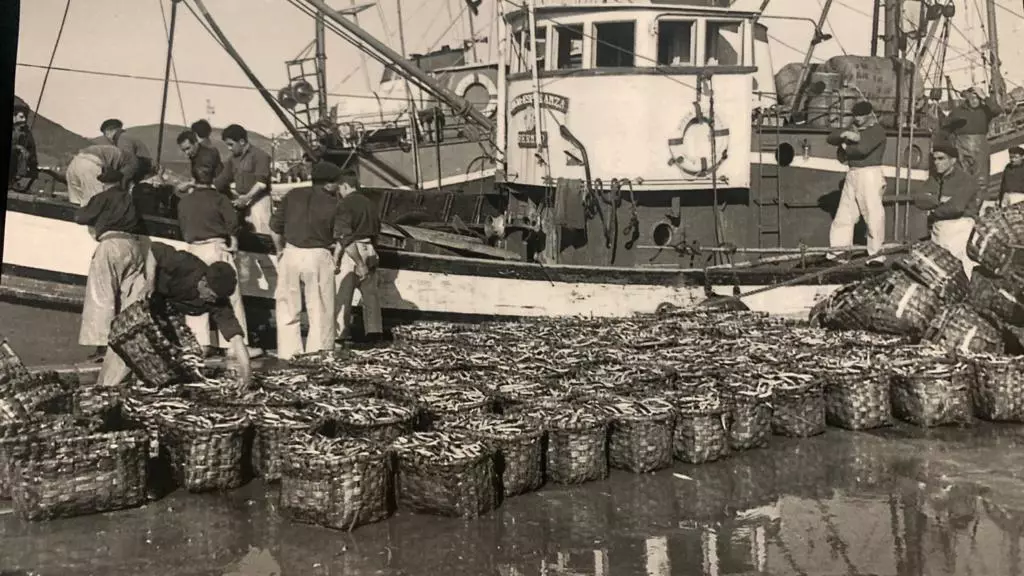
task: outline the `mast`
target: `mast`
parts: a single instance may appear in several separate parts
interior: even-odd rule
[[[878,49],[879,31],[881,4],[882,0],[874,0],[872,14],[872,24],[871,51],[871,57],[878,57]]]
[[[507,101],[507,84],[508,50],[507,37],[508,31],[504,11],[504,1],[500,1],[495,8],[495,12],[497,19],[498,43],[498,69],[497,73],[498,85],[498,98],[496,146],[501,164],[504,170],[507,141],[507,121],[505,112]]]
[[[991,81],[990,93],[995,96],[997,103],[1003,105],[1006,99],[1006,87],[1000,70],[1001,62],[999,56],[999,50],[998,29],[996,17],[996,5],[995,0],[986,0],[988,27],[988,39],[990,55]]]
[[[177,10],[180,0],[171,0],[171,12],[168,35],[168,45],[163,86],[161,110],[157,146],[156,166],[159,166],[161,162],[164,137],[167,104],[170,78],[173,60],[173,47],[175,34]]]
[[[206,20],[215,36],[219,39],[225,50],[232,58],[255,87],[295,140],[309,157],[315,161],[319,155],[290,121],[273,96],[259,80],[234,48],[205,6],[202,0],[194,0],[195,4]]]
[[[902,8],[902,0],[885,0],[885,9],[884,56],[888,58],[899,58],[899,53],[901,20]]]
[[[303,0],[308,4],[322,10],[327,17],[393,64],[404,77],[410,78],[427,89],[461,116],[477,124],[488,131],[493,130],[493,122],[469,102],[442,86],[427,74],[414,66],[399,54],[384,44],[355,24],[342,17],[328,7],[323,0]],[[367,51],[367,47],[356,44],[357,48]],[[353,42],[348,38],[344,38],[348,41]]]
[[[790,113],[790,122],[794,119],[798,111],[802,108],[802,104],[804,89],[810,75],[810,61],[813,56],[814,48],[821,42],[830,38],[830,35],[823,34],[822,30],[833,2],[833,0],[826,0],[826,1],[814,30],[809,49],[806,51],[801,71],[800,79],[797,84],[797,90],[793,97],[792,106]]]
[[[414,99],[412,94],[410,82],[406,79],[405,84],[410,122],[410,134],[412,142],[412,149],[414,162],[415,178],[415,189],[419,190],[421,186],[422,178],[419,150],[419,129],[417,113]],[[404,33],[404,26],[401,5],[401,0],[396,0],[400,46],[403,58],[406,56],[406,49]],[[441,177],[439,165],[438,170],[438,182],[440,187]]]
[[[315,57],[317,73],[317,80],[319,87],[317,92],[318,98],[318,119],[322,121],[328,118],[327,84],[326,81],[326,57],[325,34],[325,23],[323,12],[318,10],[316,18],[315,37]]]

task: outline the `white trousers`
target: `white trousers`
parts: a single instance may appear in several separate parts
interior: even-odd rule
[[[884,175],[881,167],[850,168],[846,177],[839,205],[830,230],[830,247],[853,246],[854,228],[862,216],[867,226],[866,238],[868,254],[872,256],[876,254],[882,249],[885,237],[885,213],[882,199],[886,186]]]
[[[103,168],[103,164],[101,159],[90,154],[77,154],[70,162],[66,170],[66,175],[69,200],[73,203],[84,207],[92,197],[104,191],[107,187],[98,180]]]
[[[336,278],[337,296],[337,334],[344,339],[351,336],[352,313],[354,293],[357,286],[360,292],[364,329],[366,334],[383,333],[381,303],[379,290],[378,271],[375,266],[361,281],[355,273],[356,262],[345,253],[341,262],[340,270]],[[376,250],[369,241],[360,241],[355,244],[364,259],[377,256]]]
[[[275,290],[278,358],[286,360],[300,354],[334,349],[335,327],[332,317],[335,309],[334,262],[330,250],[323,248],[303,248],[287,245],[281,256],[278,267],[277,286]],[[303,346],[300,325],[300,318],[304,295],[309,327],[306,345]]]
[[[1024,193],[1017,193],[1009,192],[1004,195],[1003,207],[1010,206],[1024,201]]]
[[[101,238],[93,254],[89,269],[78,344],[85,346],[107,346],[112,321],[119,312],[143,297],[146,284],[145,265],[148,249],[148,238],[119,232],[107,232]]]
[[[218,262],[229,263],[238,275],[238,267],[233,253],[229,251],[226,241],[219,239],[189,244],[188,251],[208,265]],[[216,346],[220,348],[227,348],[228,344],[227,339],[217,337],[221,335],[211,329],[209,314],[204,314],[199,316],[186,315],[186,324],[192,330],[201,346]],[[233,311],[241,326],[245,343],[248,344],[248,334],[246,317],[239,283],[236,287],[235,291],[229,298]]]
[[[931,240],[949,251],[961,261],[966,274],[969,280],[976,265],[967,255],[967,245],[975,224],[974,218],[960,218],[952,220],[937,221],[932,224],[931,233]]]
[[[272,198],[270,194],[266,194],[250,206],[245,216],[246,221],[251,223],[256,233],[271,235],[270,222],[272,211]]]

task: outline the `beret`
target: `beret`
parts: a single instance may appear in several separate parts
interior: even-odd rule
[[[237,275],[231,265],[225,262],[215,262],[208,267],[206,275],[208,284],[212,291],[220,298],[226,298],[230,296],[234,293],[237,283]]]
[[[947,142],[940,142],[933,145],[933,152],[938,152],[943,153],[953,158],[959,158],[959,152],[957,148],[952,144]]]
[[[311,178],[314,182],[332,182],[338,179],[342,174],[341,169],[333,163],[325,161],[319,161],[312,167]]]
[[[860,116],[871,114],[873,111],[873,107],[870,102],[864,101],[860,101],[855,104],[852,109],[852,113],[855,115]]]

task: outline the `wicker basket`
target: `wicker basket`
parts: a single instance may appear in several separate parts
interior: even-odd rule
[[[872,277],[863,281],[846,285],[833,292],[830,296],[814,305],[810,313],[809,318],[812,325],[839,330],[859,330],[867,327],[873,305],[873,293],[880,280]]]
[[[731,388],[725,391],[725,399],[729,407],[728,420],[730,449],[734,451],[742,451],[767,446],[772,432],[772,407],[770,403],[771,391],[762,390],[756,391],[737,388]]]
[[[396,491],[398,504],[415,512],[457,517],[475,517],[495,509],[497,505],[497,482],[494,474],[493,453],[486,445],[462,434],[446,432],[413,433],[399,438],[392,445],[397,458],[397,474]]]
[[[490,413],[493,402],[491,398],[479,390],[468,386],[444,386],[442,387],[430,387],[419,392],[415,397],[411,397],[404,402],[410,405],[415,406],[419,414],[419,425],[424,429],[429,429],[436,425],[443,420]]]
[[[288,409],[277,409],[269,408],[249,414],[255,429],[252,451],[252,465],[254,474],[269,482],[273,482],[281,479],[282,465],[284,458],[284,452],[290,445],[290,438],[297,433],[313,431],[320,422],[317,418],[306,413]]]
[[[831,373],[826,376],[825,389],[826,423],[830,425],[849,430],[866,430],[889,426],[892,422],[892,411],[890,397],[891,378],[888,372],[874,369],[865,373]]]
[[[1004,358],[977,358],[974,363],[975,375],[973,385],[969,390],[974,413],[979,418],[991,421],[1024,422],[1024,362],[1018,359]]]
[[[903,367],[894,373],[891,388],[891,400],[895,417],[918,426],[927,427],[958,424],[962,425],[971,424],[972,412],[970,395],[971,371],[968,367],[949,363],[921,362],[907,367]]]
[[[139,506],[145,503],[147,497],[146,455],[148,438],[144,431],[123,431],[118,432],[90,434],[49,440],[40,440],[41,445],[29,449],[37,454],[36,458],[25,462],[12,486],[14,509],[27,520],[40,520],[83,515]]]
[[[674,411],[671,404],[661,398],[650,398],[635,400],[620,397],[616,398],[612,397],[596,403],[610,423],[607,448],[609,464],[613,468],[640,473],[650,472],[671,466],[673,458]]]
[[[996,276],[1002,276],[1014,259],[1014,249],[1012,245],[1018,242],[1011,222],[1007,219],[1005,211],[997,210],[989,213],[984,217],[977,220],[970,236],[967,246],[967,256],[979,264],[981,268]]]
[[[73,411],[78,416],[86,418],[97,417],[104,418],[114,414],[120,414],[123,401],[123,389],[93,385],[80,387],[75,391]]]
[[[201,364],[202,352],[195,338],[180,315],[172,314],[165,304],[145,299],[128,307],[113,319],[108,345],[125,361],[139,379],[152,386],[164,386],[178,382],[198,381],[202,379],[198,369]]]
[[[916,281],[908,274],[899,270],[893,270],[875,290],[871,315],[867,323],[872,331],[885,333],[907,335],[917,338],[921,337],[942,305],[942,300],[938,294]]]
[[[728,408],[723,404],[717,391],[712,389],[703,392],[697,391],[693,393],[677,392],[667,394],[666,399],[672,404],[676,414],[676,418],[673,435],[673,450],[674,458],[686,463],[697,464],[712,462],[724,457],[729,453],[729,447],[727,418]]]
[[[54,438],[62,438],[82,434],[75,426],[75,421],[69,414],[59,416],[43,416],[33,420],[16,422],[7,424],[0,424],[0,499],[8,499],[11,495],[11,487],[18,474],[18,468],[22,463],[37,459],[39,452],[45,445],[40,442]]]
[[[291,436],[284,446],[281,478],[280,509],[282,515],[292,520],[331,528],[351,530],[355,527],[383,520],[391,514],[391,473],[390,454],[377,445],[366,441],[349,439],[343,441],[327,439],[312,434],[298,433]]]
[[[250,423],[246,416],[209,409],[192,412],[160,415],[159,421],[162,446],[167,446],[176,482],[191,493],[216,490],[227,490],[239,487],[244,483],[243,460],[245,435]]]
[[[959,302],[966,296],[969,282],[960,260],[942,246],[930,241],[925,241],[913,245],[909,253],[902,258],[895,261],[893,266],[906,272],[914,279],[933,291],[945,302]]]
[[[783,436],[802,438],[814,436],[823,433],[826,427],[826,416],[825,397],[823,387],[820,381],[797,386],[777,387],[773,390],[772,401],[772,421],[771,426],[773,433]]]
[[[519,416],[478,415],[445,422],[444,430],[455,430],[487,445],[495,454],[495,470],[501,481],[502,493],[506,498],[535,490],[543,484],[544,477],[543,472],[544,451],[543,440],[544,432],[527,419]]]
[[[315,407],[317,414],[334,424],[342,435],[360,438],[384,445],[389,444],[400,436],[412,431],[416,413],[407,407],[385,400],[374,398],[359,398],[350,400],[340,400],[329,405],[319,405]]]
[[[998,354],[1004,352],[1005,344],[1003,332],[967,305],[961,304],[946,309],[935,318],[924,335],[924,340],[950,350],[965,354],[973,353],[982,354],[989,353]]]
[[[0,422],[10,422],[28,419],[32,414],[40,412],[51,414],[70,413],[73,407],[73,391],[67,382],[61,380],[56,372],[30,374],[7,383],[7,394],[0,395]]]
[[[970,291],[966,301],[981,315],[992,319],[1006,322],[1012,325],[1024,325],[1024,300],[1021,296],[1019,278],[1002,278],[990,277],[983,271],[979,270],[972,275]]]
[[[599,480],[608,476],[608,455],[607,450],[608,422],[593,406],[553,406],[544,410],[542,415],[544,428],[548,434],[548,441],[546,457],[546,475],[551,481],[562,484],[578,484],[594,480]]]

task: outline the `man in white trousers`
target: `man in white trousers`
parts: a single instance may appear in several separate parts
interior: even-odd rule
[[[927,212],[932,241],[948,250],[962,262],[965,273],[969,279],[976,264],[967,256],[967,246],[982,201],[977,179],[966,173],[958,163],[959,151],[952,143],[942,142],[933,145],[932,157],[934,168],[932,176],[914,195],[914,206]]]
[[[194,162],[192,171],[196,182],[184,187],[185,193],[180,196],[178,207],[178,220],[183,240],[188,243],[188,251],[208,265],[218,262],[225,262],[237,273],[236,253],[239,224],[238,214],[230,199],[212,186],[217,164],[212,158],[201,158]],[[200,345],[205,347],[209,356],[214,348],[227,349],[227,342],[214,341],[218,333],[211,330],[209,314],[186,315],[186,323],[195,335]],[[229,297],[229,302],[242,331],[243,340],[248,346],[248,333],[240,286],[236,284],[235,290]],[[258,357],[263,350],[249,348],[249,357]]]
[[[853,123],[848,127],[835,130],[828,138],[829,143],[838,146],[849,167],[837,211],[830,230],[830,247],[848,247],[853,245],[854,228],[862,216],[867,226],[867,253],[873,257],[868,264],[879,264],[884,260],[884,256],[875,256],[881,251],[885,238],[885,213],[882,199],[886,185],[882,165],[887,139],[884,128],[878,123],[871,104],[862,100],[853,106]],[[839,254],[829,253],[828,259],[837,259]]]
[[[339,180],[338,193],[340,197],[340,217],[336,228],[338,243],[335,248],[335,261],[337,273],[337,331],[340,340],[351,340],[352,306],[355,288],[359,287],[362,303],[362,312],[365,340],[370,343],[380,343],[383,339],[382,311],[379,291],[378,270],[379,258],[374,246],[380,233],[381,225],[376,206],[365,196],[358,193],[358,175],[353,169],[344,173]]]
[[[299,354],[333,350],[335,337],[334,313],[335,309],[335,270],[331,247],[335,242],[339,203],[333,191],[334,183],[341,174],[340,168],[329,162],[319,162],[312,168],[312,186],[297,188],[288,192],[272,215],[270,222],[271,233],[278,255],[278,279],[275,293],[278,358],[286,360]],[[309,328],[305,346],[302,339],[300,323],[304,295]]]

